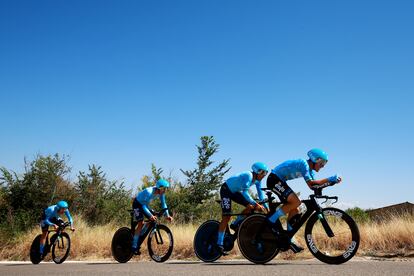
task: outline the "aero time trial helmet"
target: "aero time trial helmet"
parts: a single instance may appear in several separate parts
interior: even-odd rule
[[[263,171],[268,172],[268,168],[264,163],[260,162],[256,162],[252,165],[252,169],[254,173],[259,174]]]
[[[171,184],[167,181],[163,179],[161,179],[157,181],[156,184],[156,188],[160,189],[161,188],[168,188],[170,185]]]
[[[69,206],[67,202],[62,200],[63,201],[59,201],[57,204],[58,209],[67,209]]]
[[[328,156],[326,152],[320,149],[314,148],[315,149],[311,149],[307,154],[310,159],[313,163],[322,163],[326,164],[328,160]]]

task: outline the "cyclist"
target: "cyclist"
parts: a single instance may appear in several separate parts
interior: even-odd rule
[[[157,197],[159,197],[161,202],[161,209],[167,209],[165,195],[166,188],[170,186],[169,182],[163,179],[157,181],[155,186],[149,187],[138,193],[136,197],[133,202],[133,206],[134,218],[138,223],[136,227],[134,237],[133,235],[132,250],[136,255],[140,255],[140,249],[138,245],[141,231],[144,225],[144,216],[150,220],[153,221],[157,220],[156,216],[154,216],[148,207],[151,201]],[[166,210],[164,214],[167,220],[172,221],[173,219],[169,214],[168,210]]]
[[[246,171],[228,178],[225,183],[221,186],[220,191],[222,214],[222,219],[219,227],[217,243],[218,249],[222,255],[226,255],[229,253],[224,251],[223,243],[224,241],[225,230],[231,217],[229,214],[231,213],[231,202],[233,201],[246,207],[242,212],[242,214],[246,214],[254,210],[259,210],[265,212],[265,207],[256,202],[249,194],[249,188],[254,184],[256,185],[258,196],[261,201],[265,198],[261,189],[261,181],[266,175],[268,171],[268,167],[263,163],[257,162],[252,165],[252,171]],[[233,224],[233,230],[238,223],[242,220],[244,216],[238,216]]]
[[[267,179],[267,187],[271,189],[279,198],[283,204],[281,208],[277,209],[273,215],[269,217],[269,221],[273,224],[273,229],[275,232],[279,232],[275,224],[278,219],[286,214],[288,214],[287,230],[290,231],[298,213],[298,208],[301,202],[297,195],[293,191],[286,182],[286,181],[297,178],[303,177],[310,189],[315,189],[335,184],[340,183],[342,179],[336,175],[324,179],[316,180],[315,177],[315,172],[317,172],[325,166],[328,161],[328,157],[327,153],[320,149],[315,149],[310,150],[307,154],[309,158],[308,160],[303,159],[289,160],[284,162],[273,169]],[[290,242],[290,249],[296,254],[304,249],[292,240]]]
[[[66,201],[61,200],[55,205],[49,206],[48,208],[44,209],[42,213],[41,224],[42,233],[40,241],[40,255],[43,256],[44,248],[48,231],[49,226],[53,226],[56,231],[59,227],[58,225],[62,223],[62,219],[59,217],[65,214],[69,221],[71,230],[74,231],[75,229],[73,226],[73,220],[68,209],[69,205]]]

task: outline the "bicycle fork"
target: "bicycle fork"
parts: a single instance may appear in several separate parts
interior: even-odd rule
[[[61,235],[57,235],[56,239],[52,241],[53,242],[49,245],[52,246],[53,244],[57,244],[57,246],[59,249],[63,249],[65,248],[64,244],[64,240]]]
[[[322,225],[327,235],[331,238],[335,236],[335,235],[332,230],[323,214],[323,212],[319,212],[318,214],[318,218]]]
[[[157,226],[153,227],[156,229],[152,230],[155,232],[155,238],[158,245],[159,245],[163,244],[163,240],[160,232]]]

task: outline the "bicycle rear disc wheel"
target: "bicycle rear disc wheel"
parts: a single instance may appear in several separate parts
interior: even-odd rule
[[[356,253],[358,249],[360,241],[360,234],[356,223],[350,216],[340,209],[332,208],[323,208],[323,218],[315,214],[308,220],[305,230],[305,240],[309,249],[314,256],[321,261],[330,264],[341,264],[346,262],[352,258]],[[329,226],[333,230],[334,237],[329,237],[326,232],[321,222],[324,217]]]
[[[265,215],[259,214],[255,214],[250,216],[249,216],[243,221],[239,227],[238,238],[238,242],[239,248],[243,256],[248,260],[254,263],[258,264],[262,264],[266,263],[270,261],[277,255],[279,251],[277,239],[274,233],[273,233]]]
[[[133,256],[132,247],[132,238],[133,236],[130,228],[126,227],[122,227],[116,231],[113,237],[111,245],[111,249],[114,259],[120,263],[125,263],[129,261],[132,257]]]
[[[213,262],[221,257],[221,253],[217,249],[217,238],[218,234],[219,222],[215,220],[208,220],[201,225],[198,229],[194,237],[193,245],[196,256],[201,260],[205,262]]]
[[[54,234],[51,239],[52,247],[52,257],[53,261],[57,264],[61,264],[62,263],[66,260],[69,255],[71,243],[69,235],[66,233],[61,233],[58,237],[58,234]]]
[[[38,264],[41,262],[40,247],[40,243],[41,235],[39,234],[40,235],[36,236],[31,245],[30,252],[30,259],[33,264]]]
[[[147,245],[150,257],[156,262],[164,262],[169,259],[172,253],[174,244],[173,237],[171,230],[166,226],[160,224],[153,229],[150,233],[147,240]]]

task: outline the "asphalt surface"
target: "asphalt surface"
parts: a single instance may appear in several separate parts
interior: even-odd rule
[[[60,265],[52,263],[42,263],[38,265],[33,265],[29,262],[0,262],[0,275],[94,275],[167,275],[171,276],[182,275],[190,276],[213,275],[235,275],[239,276],[246,275],[252,276],[259,275],[336,275],[340,276],[345,275],[372,275],[376,276],[381,275],[414,275],[414,260],[383,261],[360,259],[356,259],[341,265],[327,265],[316,260],[294,261],[275,260],[268,264],[264,265],[256,265],[244,260],[220,261],[213,263],[204,263],[197,261],[169,261],[161,264],[149,261],[135,262],[130,262],[126,264],[120,264],[112,262],[66,262]]]

